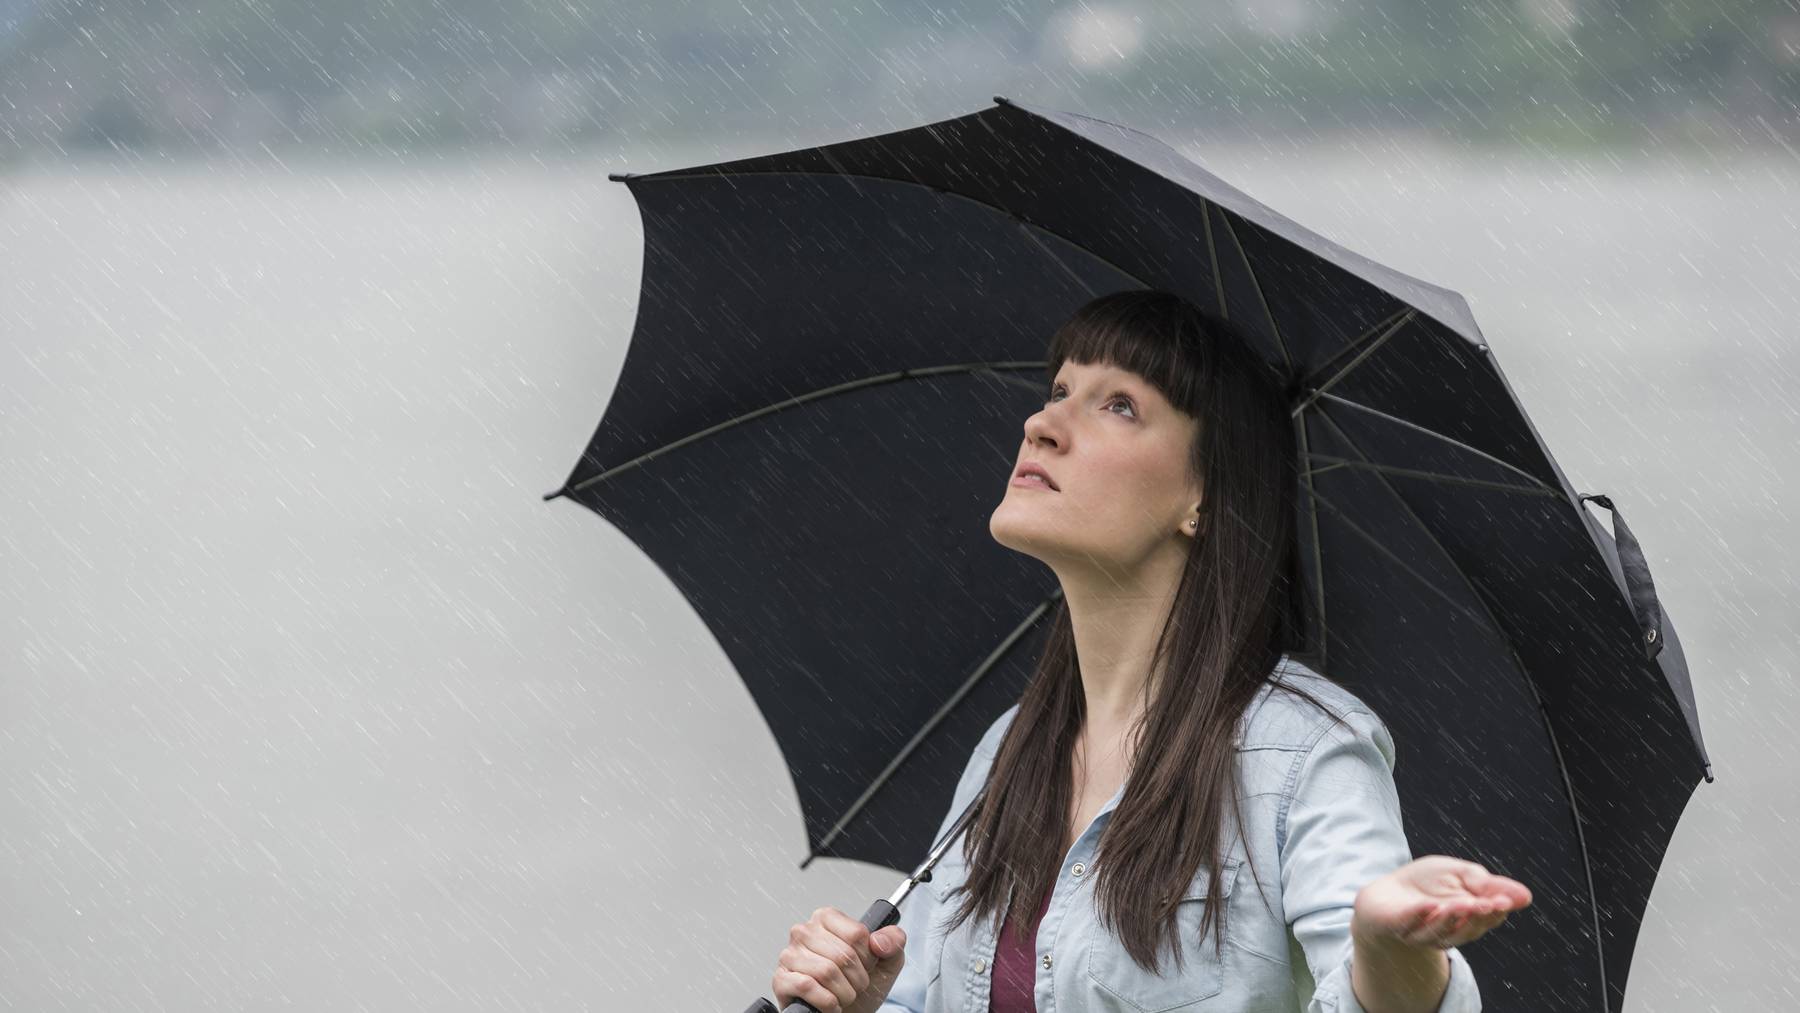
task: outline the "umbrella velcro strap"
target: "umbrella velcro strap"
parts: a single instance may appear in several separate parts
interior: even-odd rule
[[[1601,494],[1581,494],[1580,501],[1593,501],[1611,512],[1613,533],[1618,560],[1623,573],[1630,605],[1638,625],[1647,658],[1654,659],[1663,647],[1663,612],[1656,594],[1649,567],[1638,540],[1634,537],[1620,512],[1608,496]]]

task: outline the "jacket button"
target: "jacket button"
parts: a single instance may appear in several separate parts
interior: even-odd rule
[[[1052,959],[1050,954],[1046,953],[1042,959],[1042,964],[1045,969],[1050,969],[1052,966]]]
[[[985,959],[977,958],[974,963],[974,969],[976,973],[981,973],[985,971],[986,965]]]
[[[1073,865],[1071,870],[1072,876],[1079,879],[1085,873],[1085,864],[1078,862]]]

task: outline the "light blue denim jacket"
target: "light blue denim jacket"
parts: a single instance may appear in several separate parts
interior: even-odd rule
[[[1179,974],[1164,950],[1162,976],[1136,965],[1115,937],[1100,926],[1088,869],[1097,844],[1124,790],[1115,793],[1069,850],[1036,938],[1035,1002],[1038,1013],[1171,1013],[1367,1013],[1352,991],[1350,923],[1355,896],[1363,885],[1411,861],[1392,773],[1395,747],[1386,726],[1360,699],[1291,657],[1276,666],[1283,681],[1308,691],[1346,719],[1342,726],[1305,701],[1265,685],[1238,723],[1238,743],[1246,835],[1233,835],[1221,877],[1228,919],[1222,957],[1215,956],[1213,934],[1196,939],[1211,870],[1202,866],[1177,912],[1184,957]],[[971,918],[951,933],[942,931],[953,905],[938,902],[967,875],[959,837],[925,882],[904,900],[900,922],[907,936],[905,964],[879,1013],[987,1013],[999,924]],[[1016,704],[995,721],[973,752],[934,840],[940,839],[982,784],[1004,731],[1018,710]],[[1450,980],[1439,1013],[1474,1013],[1482,1008],[1476,981],[1463,955],[1449,948]]]

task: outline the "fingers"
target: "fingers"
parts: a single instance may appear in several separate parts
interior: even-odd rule
[[[873,966],[877,959],[870,948],[870,932],[860,921],[835,908],[828,907],[818,909],[814,914],[825,928],[849,946],[858,961],[865,969]]]
[[[1426,920],[1424,926],[1417,931],[1415,945],[1431,946],[1443,949],[1457,944],[1456,934],[1460,925],[1466,918],[1465,914],[1451,910],[1448,905],[1441,905]]]
[[[1478,863],[1456,859],[1460,866],[1461,877],[1465,888],[1474,895],[1491,899],[1506,898],[1510,909],[1524,908],[1532,903],[1532,892],[1522,883],[1514,879],[1492,872]]]
[[[811,975],[779,968],[771,982],[771,991],[779,1007],[784,1008],[798,999],[804,1000],[822,1013],[838,1013],[845,1008],[835,994],[821,985]]]
[[[1444,947],[1460,946],[1478,939],[1499,925],[1507,915],[1503,912],[1494,912],[1486,914],[1471,913],[1463,917],[1460,922],[1445,938]]]
[[[867,973],[853,955],[846,957],[831,957],[815,950],[806,955],[806,963],[798,965],[797,969],[807,971],[840,998],[842,1005],[849,1006],[867,987]]]
[[[1529,906],[1533,899],[1530,889],[1517,880],[1492,872],[1478,863],[1445,855],[1429,855],[1410,863],[1415,873],[1410,885],[1419,893],[1418,908],[1409,910],[1400,936],[1414,945],[1432,945],[1445,948],[1477,939],[1503,922],[1510,912]]]
[[[1487,901],[1494,909],[1515,910],[1529,906],[1533,899],[1531,892],[1525,885],[1514,879],[1484,871],[1481,875],[1472,879],[1465,878],[1465,885],[1472,896]]]
[[[1409,913],[1405,923],[1406,929],[1404,934],[1409,937],[1423,929],[1441,909],[1442,905],[1438,902],[1427,898],[1414,902],[1414,908]]]
[[[819,908],[807,922],[794,924],[790,929],[789,945],[781,951],[777,972],[772,980],[772,990],[783,1005],[796,998],[804,999],[824,1013],[834,1013],[851,1005],[869,986],[869,969],[877,959],[869,949],[869,931],[860,922],[834,908]]]
[[[1416,916],[1404,938],[1413,945],[1430,945],[1442,948],[1462,945],[1479,938],[1505,920],[1510,911],[1502,907],[1500,901],[1484,898],[1459,898],[1436,903],[1421,916]]]
[[[778,979],[785,973],[803,979],[792,991],[805,998],[824,1013],[830,1013],[811,997],[815,994],[830,996],[830,1001],[841,1009],[854,1002],[860,990],[850,982],[841,966],[828,957],[809,949],[792,945],[782,951],[778,968]]]
[[[1472,919],[1477,918],[1477,910],[1472,908],[1446,916],[1447,926],[1442,933],[1440,946],[1448,946],[1455,945],[1464,938],[1463,934]]]
[[[1477,916],[1470,927],[1471,939],[1478,938],[1500,925],[1506,918],[1509,912],[1501,911],[1496,911],[1485,915]]]

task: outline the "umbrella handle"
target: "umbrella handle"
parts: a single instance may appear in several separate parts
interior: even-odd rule
[[[1663,648],[1663,612],[1656,594],[1647,561],[1639,544],[1611,499],[1603,494],[1581,494],[1579,500],[1595,502],[1612,512],[1614,540],[1620,568],[1624,576],[1630,606],[1639,628],[1647,658],[1654,659]]]
[[[899,918],[898,908],[887,899],[877,899],[866,912],[861,920],[863,925],[872,932],[897,922]],[[758,997],[744,1013],[777,1013],[776,1007],[766,998]],[[803,1000],[796,999],[780,1013],[818,1013],[817,1009]]]

